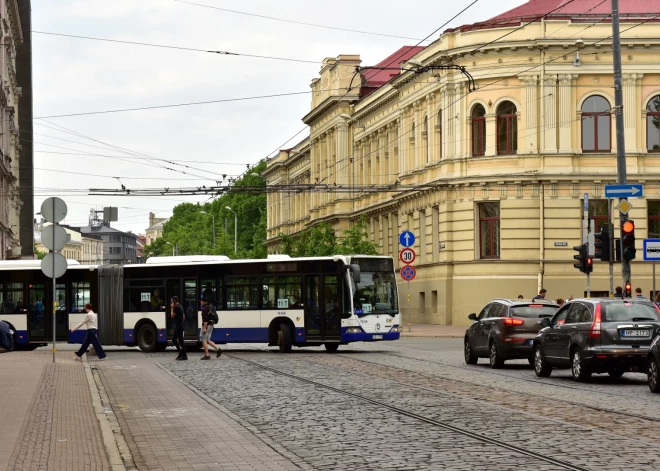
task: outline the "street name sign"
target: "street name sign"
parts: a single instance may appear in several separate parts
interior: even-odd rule
[[[660,261],[660,239],[643,239],[643,259],[646,261]]]
[[[605,185],[605,197],[609,199],[618,198],[629,198],[644,197],[644,189],[643,184],[622,184],[620,185]]]
[[[411,232],[409,231],[405,231],[400,234],[399,241],[402,246],[406,248],[411,247],[413,246],[416,240],[416,239],[415,235]]]

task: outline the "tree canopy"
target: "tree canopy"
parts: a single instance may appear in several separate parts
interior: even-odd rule
[[[266,193],[252,194],[237,192],[229,192],[210,202],[204,204],[194,203],[184,203],[174,207],[173,216],[163,225],[163,235],[145,247],[145,256],[158,256],[171,255],[173,248],[178,246],[178,255],[226,255],[233,258],[266,258],[266,248],[264,244],[266,237]],[[249,186],[265,186],[265,181],[261,175],[267,164],[263,161],[235,182],[234,187]],[[235,216],[225,207],[230,207],[236,214],[238,226],[237,235],[238,252],[234,254],[234,232]],[[215,218],[216,232],[215,249],[213,245],[213,217]]]

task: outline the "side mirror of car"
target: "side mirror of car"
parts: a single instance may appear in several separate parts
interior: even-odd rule
[[[551,321],[549,318],[545,317],[546,318],[542,318],[539,322],[540,325],[544,327],[548,327],[551,325]]]
[[[471,313],[470,315],[469,313],[468,319],[472,320],[473,321],[477,321],[477,317],[476,313]]]

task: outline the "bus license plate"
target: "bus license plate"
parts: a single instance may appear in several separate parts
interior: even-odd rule
[[[381,340],[383,339],[383,335],[373,335],[373,340]]]

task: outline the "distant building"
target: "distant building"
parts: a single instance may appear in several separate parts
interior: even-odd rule
[[[138,235],[137,238],[137,246],[136,244],[137,258],[140,259],[144,259],[144,249],[147,244],[146,241],[146,236],[144,235]]]
[[[78,228],[73,228],[63,225],[69,239],[61,252],[68,260],[75,260],[84,265],[90,265],[103,264],[104,256],[103,252],[104,246],[102,237],[95,235],[83,235]],[[43,228],[51,224],[42,222],[35,224],[33,235],[35,249],[41,252],[49,252],[42,240],[42,234]]]
[[[101,238],[103,245],[103,264],[117,264],[122,265],[138,262],[137,251],[137,235],[130,233],[121,231],[113,228],[108,225],[97,225],[82,227],[78,229],[84,237],[91,238]]]
[[[149,216],[149,226],[146,232],[146,245],[150,245],[156,239],[162,236],[164,223],[168,222],[168,218],[156,218],[154,213],[150,211]]]

